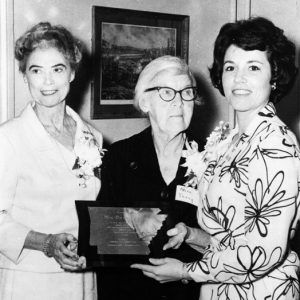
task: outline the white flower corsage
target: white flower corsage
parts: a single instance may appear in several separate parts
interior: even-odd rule
[[[220,121],[218,126],[215,128],[207,139],[206,145],[204,147],[205,151],[207,151],[208,155],[216,154],[220,147],[223,143],[222,142],[226,139],[230,132],[229,124],[228,122]],[[211,159],[208,157],[206,157],[206,159]]]
[[[79,185],[86,188],[86,182],[90,177],[95,176],[100,178],[100,167],[102,163],[102,159],[105,150],[100,148],[98,143],[93,135],[90,131],[84,130],[83,129],[82,133],[76,142],[74,147],[74,151],[76,155],[76,159],[73,168],[77,177],[80,179]]]
[[[218,126],[215,128],[207,139],[206,145],[204,146],[204,150],[200,152],[198,150],[198,144],[194,141],[190,142],[190,144],[186,141],[186,146],[187,150],[183,150],[182,155],[186,160],[183,166],[188,168],[185,176],[189,177],[188,178],[184,186],[190,186],[196,188],[199,181],[202,177],[207,169],[209,165],[212,161],[216,161],[218,152],[223,145],[223,141],[226,139],[230,132],[229,124],[222,121],[220,121]]]
[[[190,143],[186,141],[185,146],[186,144],[186,150],[182,150],[182,155],[186,160],[184,164],[181,166],[187,167],[187,170],[185,176],[189,176],[185,184],[183,185],[195,188],[196,188],[199,179],[199,175],[204,173],[205,169],[206,169],[206,165],[204,162],[204,155],[205,155],[204,151],[200,152],[198,150],[198,145],[195,141],[191,141]]]

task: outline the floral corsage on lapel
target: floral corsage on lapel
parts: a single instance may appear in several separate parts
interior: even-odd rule
[[[186,160],[183,166],[188,168],[185,176],[188,176],[185,186],[196,188],[199,181],[206,172],[212,173],[216,163],[218,154],[225,145],[225,142],[230,132],[229,124],[222,121],[220,121],[218,126],[215,128],[207,139],[206,145],[204,146],[204,150],[200,152],[198,150],[198,144],[194,141],[189,142],[191,143],[186,142],[186,150],[183,150],[182,155]]]
[[[79,186],[86,187],[86,181],[93,176],[100,178],[100,167],[102,163],[102,158],[104,155],[104,149],[101,149],[97,141],[92,133],[87,129],[83,129],[75,141],[74,151],[77,156],[73,168],[77,177],[80,179]]]

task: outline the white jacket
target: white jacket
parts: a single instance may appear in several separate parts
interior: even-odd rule
[[[77,237],[78,233],[78,220],[74,200],[95,200],[100,188],[100,180],[93,176],[86,182],[87,186],[83,188],[72,170],[76,155],[58,143],[49,135],[40,122],[32,108],[32,104],[28,104],[20,116],[0,126],[0,268],[12,269],[37,272],[62,272],[60,266],[53,258],[49,258],[39,251],[23,249],[25,238],[30,230],[46,233],[70,233]],[[102,135],[92,127],[83,122],[76,113],[67,106],[67,112],[77,123],[77,130],[87,130],[93,133],[100,147],[102,147]]]

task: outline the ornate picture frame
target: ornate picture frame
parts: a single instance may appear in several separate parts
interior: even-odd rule
[[[92,39],[93,57],[93,71],[91,117],[93,119],[135,118],[144,117],[134,108],[133,104],[134,88],[139,74],[145,65],[155,58],[164,55],[172,55],[180,57],[188,61],[189,27],[189,16],[123,9],[97,6],[93,6],[93,35]]]

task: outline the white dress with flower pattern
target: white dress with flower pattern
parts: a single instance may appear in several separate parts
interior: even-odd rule
[[[296,253],[289,249],[288,240],[294,235],[296,224],[299,220],[300,160],[300,153],[295,136],[277,116],[273,105],[268,103],[257,115],[240,138],[235,143],[231,143],[238,130],[233,130],[222,142],[218,144],[213,155],[207,155],[209,158],[206,171],[199,183],[200,198],[198,214],[198,220],[201,227],[212,235],[212,243],[205,252],[203,259],[189,264],[189,273],[194,280],[202,283],[200,300],[290,300],[299,299],[299,282],[296,275],[299,270],[299,260]]]

